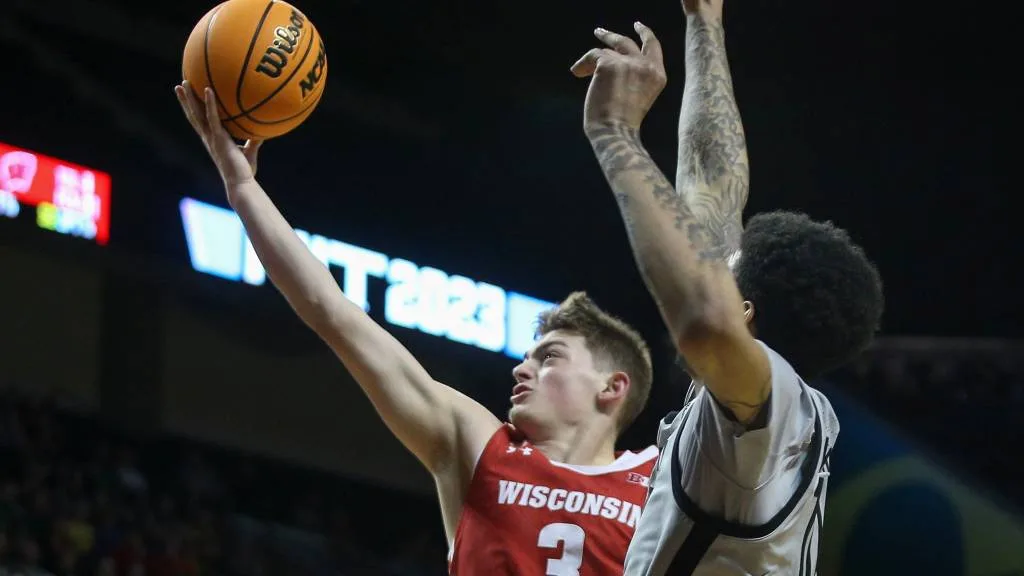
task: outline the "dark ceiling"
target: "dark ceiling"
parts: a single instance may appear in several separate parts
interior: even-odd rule
[[[538,2],[301,1],[300,7],[319,27],[328,48],[330,71],[325,101],[304,127],[266,147],[261,172],[265,186],[296,225],[549,299],[586,287],[601,304],[652,330],[658,329],[653,307],[636,274],[617,212],[579,127],[585,84],[570,77],[567,67],[592,44],[593,26],[624,30],[639,18],[661,33],[671,82],[646,124],[645,140],[668,174],[674,173],[675,128],[683,74],[683,21],[679,3],[669,0]],[[889,5],[813,1],[775,2],[727,0],[727,31],[736,89],[748,133],[753,183],[748,213],[773,208],[799,209],[846,226],[878,262],[887,283],[886,333],[1020,336],[1024,313],[1018,302],[1020,241],[1012,231],[1009,110],[1007,38],[980,9],[950,10],[925,3]],[[133,0],[9,0],[1,34],[7,68],[0,139],[115,172],[114,242],[167,254],[184,254],[172,204],[183,194],[221,202],[216,177],[179,113],[171,89],[180,76],[180,53],[192,25],[214,3],[196,0],[150,3]],[[152,214],[167,214],[167,222],[155,222]]]

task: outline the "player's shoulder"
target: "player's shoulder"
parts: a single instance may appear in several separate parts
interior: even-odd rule
[[[772,381],[771,406],[772,414],[794,426],[801,427],[809,431],[814,420],[820,418],[825,434],[833,437],[838,431],[838,419],[830,401],[824,393],[809,384],[802,378],[785,357],[774,350],[771,346],[760,340],[756,340],[763,349],[769,361]],[[704,384],[698,380],[693,380],[688,388],[682,408],[669,414],[660,422],[658,434],[658,446],[665,446],[665,440],[688,420],[692,414],[716,410],[718,406]]]
[[[774,403],[785,405],[802,406],[799,411],[808,422],[817,421],[824,438],[830,445],[834,444],[839,431],[839,420],[830,400],[825,393],[805,381],[785,358],[763,342],[757,341],[764,347],[771,363],[772,375],[772,394]],[[778,405],[774,411],[785,412],[790,419],[794,414]]]

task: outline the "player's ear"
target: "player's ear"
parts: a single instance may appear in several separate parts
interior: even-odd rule
[[[599,403],[606,404],[625,397],[628,392],[630,384],[629,376],[624,372],[618,371],[612,373],[606,378],[604,388],[599,392],[598,397]]]
[[[756,338],[757,334],[755,319],[756,309],[752,301],[746,300],[743,302],[744,312],[744,321],[750,333]]]

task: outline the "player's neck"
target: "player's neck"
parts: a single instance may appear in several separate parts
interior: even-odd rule
[[[550,461],[573,465],[597,466],[608,465],[615,461],[615,433],[611,431],[596,430],[585,426],[579,426],[563,430],[546,438],[531,441]]]

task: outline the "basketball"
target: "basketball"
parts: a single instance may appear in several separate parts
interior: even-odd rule
[[[228,0],[210,10],[196,25],[186,43],[183,60],[183,78],[190,82],[201,102],[206,87],[212,87],[223,125],[232,136],[240,140],[273,138],[288,133],[306,120],[316,107],[323,95],[327,73],[327,60],[323,42],[312,22],[294,6],[280,0]]]

